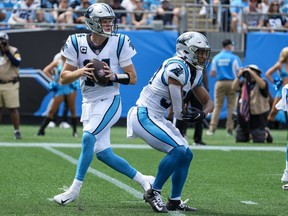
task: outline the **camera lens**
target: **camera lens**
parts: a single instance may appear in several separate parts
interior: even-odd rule
[[[242,75],[244,78],[249,78],[250,76],[249,72],[248,71],[244,71]]]

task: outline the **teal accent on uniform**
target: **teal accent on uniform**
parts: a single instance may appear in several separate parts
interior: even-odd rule
[[[154,183],[152,188],[156,190],[161,191],[164,184],[175,171],[176,166],[182,161],[185,156],[186,150],[184,146],[178,146],[174,148],[160,161],[158,168],[158,172]]]
[[[198,81],[198,82],[196,86],[198,86],[202,85],[203,77],[202,75],[201,77]]]
[[[86,131],[84,131],[82,137],[82,148],[79,160],[78,162],[76,174],[75,178],[78,180],[83,181],[86,173],[92,161],[94,153],[94,145],[96,141],[96,138],[90,133]]]
[[[121,99],[120,95],[116,95],[110,107],[109,107],[102,120],[98,127],[97,127],[95,131],[93,131],[93,134],[96,135],[102,131],[108,124],[117,112],[118,108],[119,109],[121,101]]]
[[[188,148],[187,147],[185,156],[183,156],[181,161],[177,164],[171,178],[172,182],[172,186],[170,194],[171,194],[170,197],[171,198],[181,197],[182,191],[186,180],[191,162],[193,158],[193,154],[191,150]],[[173,183],[173,182],[178,182],[174,184]]]
[[[175,140],[168,134],[164,131],[151,120],[148,115],[148,111],[146,107],[138,107],[137,112],[137,114],[138,120],[141,125],[149,134],[153,136],[157,139],[160,140],[168,145],[175,147],[179,146]]]
[[[112,168],[120,173],[121,173],[127,176],[131,179],[133,179],[135,176],[137,172],[138,171],[134,168],[124,159],[115,154],[110,147],[96,154],[97,158],[98,159]]]
[[[75,34],[73,35],[71,35],[71,40],[74,48],[77,54],[77,59],[79,55],[78,42]]]
[[[125,35],[120,34],[119,37],[119,39],[117,49],[117,58],[119,59],[121,51],[123,47],[125,39]]]

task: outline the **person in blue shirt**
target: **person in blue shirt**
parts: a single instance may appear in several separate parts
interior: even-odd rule
[[[248,0],[231,0],[230,3],[230,8],[231,18],[231,28],[232,32],[237,32],[237,29],[239,25],[240,27],[241,14],[243,13],[241,13],[244,7],[248,7]]]
[[[215,56],[212,60],[212,65],[210,73],[210,77],[216,77],[216,81],[214,91],[214,103],[215,107],[212,115],[208,132],[207,130],[207,135],[213,135],[217,127],[220,113],[222,109],[224,103],[224,99],[227,98],[227,106],[228,104],[227,111],[228,111],[226,123],[226,127],[228,135],[232,135],[234,126],[234,122],[232,117],[233,115],[233,110],[235,109],[236,93],[232,90],[231,85],[233,81],[236,77],[239,70],[241,66],[241,61],[239,57],[233,53],[235,43],[228,39],[226,39],[222,42],[223,50]]]

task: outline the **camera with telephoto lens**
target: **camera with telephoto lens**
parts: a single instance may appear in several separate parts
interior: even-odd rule
[[[243,77],[247,79],[251,78],[250,77],[250,73],[246,70],[244,70],[242,74]]]
[[[4,48],[8,46],[8,42],[5,40],[1,40],[1,46]]]

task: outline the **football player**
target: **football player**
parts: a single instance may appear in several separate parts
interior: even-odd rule
[[[69,189],[65,192],[54,197],[54,201],[59,204],[65,205],[73,201],[79,196],[81,187],[83,183],[85,175],[92,161],[95,152],[98,159],[115,170],[138,182],[144,190],[150,189],[150,183],[154,181],[154,176],[146,176],[142,174],[134,168],[124,159],[118,156],[112,151],[110,141],[110,128],[117,122],[120,117],[121,111],[121,99],[119,91],[120,84],[135,84],[137,79],[135,69],[131,58],[137,53],[128,36],[116,33],[117,29],[115,22],[115,14],[111,7],[104,3],[97,3],[88,7],[85,14],[85,19],[86,27],[92,31],[88,34],[74,34],[69,36],[63,49],[62,54],[66,59],[60,77],[61,84],[69,84],[80,78],[80,83],[83,101],[82,106],[81,122],[83,123],[82,149],[78,163],[75,179]],[[94,58],[103,61],[104,66],[104,70],[110,80],[107,86],[103,86],[94,81],[93,68],[91,68],[92,63],[88,62]],[[120,73],[120,66],[124,73]]]
[[[207,115],[213,111],[213,103],[207,91],[201,84],[203,76],[203,70],[206,65],[209,58],[211,48],[205,36],[197,32],[187,32],[179,36],[176,43],[176,56],[165,60],[152,77],[149,82],[143,89],[135,106],[129,110],[127,118],[127,137],[140,137],[152,147],[157,150],[167,154],[160,162],[155,181],[151,189],[145,192],[144,198],[152,207],[154,211],[166,213],[169,211],[196,211],[195,208],[187,206],[181,200],[181,194],[188,172],[193,155],[186,140],[182,136],[179,130],[169,121],[164,117],[168,109],[172,104],[175,119],[193,122],[202,121]],[[194,108],[186,113],[183,107],[183,97],[182,92],[188,92],[191,88],[203,106],[203,112]],[[161,196],[161,191],[163,186],[170,176],[172,180],[172,184],[171,193],[167,204],[164,203]]]

